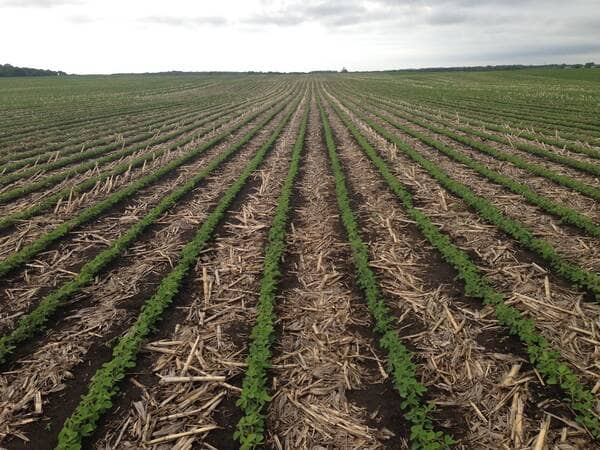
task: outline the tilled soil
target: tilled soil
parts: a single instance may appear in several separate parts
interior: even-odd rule
[[[313,105],[309,121],[305,158],[289,235],[282,293],[276,308],[278,320],[278,336],[274,348],[272,379],[273,398],[268,411],[268,446],[276,449],[346,448],[376,449],[383,448],[407,448],[405,423],[396,407],[399,398],[392,389],[385,368],[385,358],[376,347],[376,339],[370,331],[371,323],[369,313],[353,280],[350,250],[339,222],[333,185],[317,107]]]
[[[398,318],[398,330],[405,344],[415,352],[419,375],[428,389],[427,397],[437,408],[433,415],[439,428],[446,429],[459,441],[459,448],[521,448],[534,442],[540,430],[540,411],[538,405],[540,392],[545,403],[542,409],[571,422],[574,417],[564,405],[544,392],[543,386],[528,363],[526,352],[519,342],[510,338],[503,344],[506,333],[479,305],[464,297],[460,285],[454,281],[453,270],[437,256],[435,249],[428,245],[378,175],[369,160],[364,156],[331,108],[328,114],[335,133],[342,162],[346,169],[347,179],[354,193],[355,204],[365,235],[369,237],[372,261],[371,265],[376,271],[389,306]],[[549,442],[561,442],[564,423],[555,418],[547,438]],[[566,433],[573,437],[567,442],[576,446],[588,441],[582,437],[579,428],[567,428]]]
[[[452,239],[460,248],[470,253],[481,269],[498,289],[505,294],[510,304],[520,309],[534,319],[540,331],[584,379],[593,386],[597,381],[600,368],[596,365],[597,355],[596,350],[598,319],[600,315],[600,304],[584,300],[584,293],[573,289],[561,279],[544,269],[539,260],[523,249],[513,240],[498,232],[495,226],[486,224],[477,214],[468,210],[461,200],[447,194],[434,179],[409,158],[404,156],[386,141],[357,119],[355,121],[388,162],[396,177],[413,192],[416,205],[430,216]]]
[[[67,199],[61,201],[52,209],[43,212],[22,223],[1,232],[0,245],[0,256],[7,256],[46,232],[74,216],[83,209],[92,205],[106,197],[111,193],[138,178],[148,174],[202,144],[235,125],[260,108],[260,104],[239,114],[230,115],[231,119],[218,126],[208,125],[187,134],[194,135],[200,132],[200,136],[188,143],[166,153],[161,156],[148,161],[140,167],[132,168],[124,173],[107,179],[93,188],[82,193],[70,195]],[[43,192],[31,195],[8,204],[6,213],[12,213],[25,210],[46,197],[65,188],[76,184],[100,173],[100,167],[65,180],[58,185]],[[160,145],[141,150],[127,159],[132,159],[143,154],[156,150],[171,143],[167,142]],[[242,129],[232,134],[231,138],[243,135],[244,131],[248,131],[258,120],[254,120],[249,124],[245,125]],[[103,172],[123,163],[123,161],[117,161],[102,167]],[[206,153],[213,153],[213,149]]]
[[[191,175],[202,169],[210,160],[236,142],[257,123],[254,120],[222,143],[214,147],[195,160],[175,170],[173,174],[142,190],[122,204],[114,207],[106,214],[71,233],[51,248],[36,257],[35,261],[29,264],[25,268],[2,283],[3,293],[11,301],[0,305],[0,329],[9,329],[22,313],[28,310],[37,298],[70,278],[83,264],[105,248],[127,228],[140,219],[166,195],[183,183]],[[232,158],[248,160],[253,151],[252,147],[246,146]],[[256,136],[264,138],[283,113],[279,113],[266,128]],[[231,179],[232,174],[228,174],[226,169],[218,169]]]
[[[597,245],[598,239],[586,235],[573,227],[565,226],[556,218],[529,203],[519,195],[513,193],[499,185],[493,183],[482,177],[476,172],[452,160],[439,152],[434,148],[427,145],[382,121],[377,121],[381,125],[420,152],[423,156],[436,164],[449,174],[454,179],[466,185],[478,195],[488,199],[508,217],[518,220],[526,225],[535,235],[548,241],[563,255],[589,271],[600,271],[600,250]],[[549,199],[553,199],[551,192],[537,191]],[[593,207],[592,212],[599,208]],[[462,147],[457,150],[465,151]],[[436,134],[435,138],[440,139]]]
[[[237,448],[232,432],[240,415],[234,404],[239,394],[241,377],[244,369],[250,328],[255,319],[255,307],[262,268],[264,245],[297,133],[305,103],[298,110],[289,125],[280,138],[264,166],[254,178],[244,197],[228,216],[213,243],[203,254],[179,303],[181,307],[161,328],[160,334],[146,346],[146,354],[127,387],[126,393],[118,402],[115,416],[104,424],[95,435],[94,448],[109,449],[151,447],[154,442],[181,448],[200,442],[210,443],[220,449]],[[203,381],[187,380],[187,376],[204,376]],[[182,436],[176,435],[197,429],[206,430]],[[165,382],[166,377],[182,377],[179,381]]]
[[[521,183],[527,185],[539,193],[555,201],[565,204],[596,221],[600,220],[600,209],[596,201],[591,198],[555,183],[548,179],[531,173],[519,168],[508,162],[504,162],[445,136],[434,132],[385,111],[373,108],[376,112],[391,116],[398,123],[435,139],[455,149],[495,171],[512,178]],[[421,121],[437,127],[437,123],[417,117]],[[457,134],[464,135],[465,133],[449,128]],[[592,186],[598,184],[592,179],[588,179]],[[475,136],[468,136],[474,140],[483,141]],[[597,164],[597,160],[590,161]]]
[[[240,154],[207,180],[203,186],[195,190],[168,213],[139,240],[115,263],[110,271],[73,298],[69,305],[52,324],[51,330],[16,361],[10,370],[0,375],[0,391],[2,395],[2,414],[3,434],[18,432],[26,419],[43,420],[45,427],[50,427],[49,438],[38,425],[28,437],[40,443],[51,441],[69,412],[66,402],[72,409],[79,399],[68,387],[85,388],[94,371],[109,355],[103,348],[108,349],[113,338],[119,335],[132,323],[142,302],[150,295],[177,258],[179,253],[196,228],[208,214],[223,192],[234,180],[258,148],[268,137],[283,116],[279,115],[274,121],[270,123],[246,146]],[[42,403],[51,393],[53,403],[61,406],[48,422],[43,419],[43,415],[35,414],[33,401],[36,395],[42,397]],[[65,382],[73,376],[72,372],[76,373],[72,382]]]
[[[339,215],[335,187],[317,101],[323,106],[332,130],[353,210],[385,303],[394,318],[392,326],[412,356],[418,381],[427,388],[421,400],[435,407],[430,414],[435,429],[455,437],[459,449],[593,449],[599,445],[576,421],[562,390],[545,382],[530,362],[525,345],[496,321],[494,310],[466,294],[456,272],[427,241],[331,105],[340,107],[386,162],[390,170],[413,196],[414,205],[475,262],[492,286],[530,320],[593,395],[600,395],[600,304],[548,269],[548,264],[482,218],[339,101],[362,96],[347,89],[351,84],[320,75],[307,79],[222,83],[212,81],[222,105],[259,100],[244,110],[222,116],[223,125],[201,127],[209,133],[157,159],[62,202],[55,208],[0,233],[0,257],[4,258],[139,177],[153,171],[230,128],[278,97],[274,109],[305,88],[304,98],[265,159],[233,202],[153,333],[146,340],[111,407],[82,447],[99,449],[239,449],[234,433],[243,412],[238,406],[257,309],[267,239],[305,110],[310,112],[299,173],[295,182],[276,298],[268,384],[271,398],[265,410],[264,448],[277,450],[374,449],[410,449],[410,427],[391,371],[355,273],[351,248]],[[70,298],[49,321],[47,330],[22,343],[0,368],[0,449],[53,449],[64,422],[74,411],[98,369],[112,358],[112,346],[125,334],[205,219],[295,102],[291,101],[263,129],[152,225],[88,285]],[[5,335],[49,293],[60,287],[165,197],[235,143],[269,114],[269,109],[199,157],[63,237],[23,266],[0,280],[0,335]],[[462,153],[597,221],[600,215],[596,201],[486,155],[366,101],[356,108],[481,196],[549,242],[565,257],[592,272],[600,269],[597,240],[568,225],[368,112],[377,112]],[[94,128],[81,125],[52,127],[5,141],[40,147],[85,129],[82,141],[94,135]],[[116,165],[111,163],[0,207],[1,214],[26,208],[56,191]],[[482,138],[481,142],[598,187],[600,180],[578,171]],[[199,96],[205,87],[191,83],[169,92],[139,91],[138,96]],[[150,113],[89,122],[126,127],[163,113]],[[595,159],[540,143],[536,145],[582,161]],[[167,108],[172,114],[198,103],[182,101]],[[401,99],[397,111],[411,115],[411,103]],[[405,80],[417,87],[426,86],[418,75]],[[161,149],[150,146],[130,158]],[[521,139],[507,132],[512,142]]]

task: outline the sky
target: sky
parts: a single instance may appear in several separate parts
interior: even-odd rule
[[[374,70],[450,66],[600,62],[600,0],[303,0],[221,0],[217,1],[165,0],[0,0],[0,64],[50,69],[82,74],[167,71],[172,70],[197,71],[287,71],[336,70],[346,67],[350,70]]]

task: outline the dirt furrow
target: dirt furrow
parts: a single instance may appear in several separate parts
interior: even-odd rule
[[[11,160],[21,161],[27,154],[26,158],[35,161],[38,157],[41,163],[46,161],[58,153],[58,158],[78,152],[116,143],[126,138],[135,136],[142,133],[159,130],[165,122],[175,121],[179,117],[184,117],[193,111],[189,106],[184,108],[172,106],[170,107],[162,107],[155,111],[143,113],[138,116],[126,116],[99,126],[95,126],[91,129],[77,129],[61,142],[54,143],[52,138],[41,140],[33,145],[24,146],[20,144],[20,148],[5,148],[3,154],[11,154]],[[28,164],[29,168],[34,164]],[[1,157],[0,161],[6,159]]]
[[[24,176],[2,186],[0,191],[3,192],[18,188],[26,187],[30,184],[50,176],[56,176],[77,168],[82,165],[87,164],[101,158],[118,154],[124,150],[136,145],[142,144],[144,142],[138,142],[130,144],[123,144],[118,147],[89,158],[76,161],[61,167],[44,167],[42,163],[39,169],[34,173]],[[152,142],[163,133],[167,134],[181,130],[184,127],[194,125],[194,123],[186,123],[183,121],[178,121],[164,130],[160,129],[154,130],[154,134],[151,138],[145,139],[146,143],[145,152],[164,144],[156,144]],[[197,132],[199,128],[195,128],[175,138],[180,139],[192,135]],[[198,112],[194,121],[196,123],[203,121],[206,113],[204,112]],[[114,166],[115,160],[99,165],[100,168]],[[132,159],[132,155],[126,155],[116,160],[121,162]],[[33,198],[37,195],[35,192],[27,196]],[[86,172],[74,175],[73,177],[78,177]],[[166,143],[169,143],[175,140],[174,138]],[[25,168],[28,172],[31,168]],[[15,171],[18,175],[19,170]]]
[[[38,297],[71,276],[82,264],[104,248],[125,229],[156,205],[165,194],[170,192],[203,167],[213,158],[238,140],[261,120],[262,115],[233,134],[220,144],[209,150],[195,161],[184,165],[175,171],[172,176],[165,177],[153,185],[143,189],[130,199],[112,208],[98,219],[84,225],[43,252],[23,268],[5,278],[0,284],[3,296],[8,300],[0,304],[0,330],[6,326],[6,319],[14,320],[9,316],[18,313],[19,309],[31,301],[31,297]],[[13,237],[17,247],[22,246],[18,239],[24,239],[20,234]],[[49,232],[53,227],[48,223],[42,229]]]
[[[559,417],[552,420],[546,442],[574,445],[590,444],[578,427],[565,426],[564,420],[571,423],[573,415],[552,392],[544,387],[527,361],[527,356],[520,343],[506,334],[479,304],[464,297],[461,287],[454,281],[455,273],[423,238],[335,114],[329,109],[330,118],[350,186],[354,194],[355,206],[365,234],[369,237],[372,261],[388,304],[398,318],[398,329],[405,343],[415,352],[418,371],[428,390],[427,398],[437,406],[433,415],[439,428],[444,428],[459,441],[458,448],[523,448],[534,443],[549,412]]]
[[[459,247],[467,251],[499,290],[505,293],[510,303],[532,318],[541,332],[573,367],[593,387],[600,375],[600,365],[598,365],[600,304],[584,300],[584,293],[571,288],[563,281],[545,269],[543,263],[530,253],[524,250],[514,241],[498,231],[495,226],[489,225],[467,208],[461,200],[449,195],[422,169],[355,117],[353,119],[363,133],[388,161],[394,173],[413,193],[416,204],[434,220],[453,240]]]
[[[0,331],[4,331],[12,326],[21,314],[27,311],[43,295],[72,277],[82,265],[108,246],[117,237],[133,223],[141,218],[167,194],[186,181],[191,175],[196,173],[214,157],[225,150],[239,139],[261,120],[262,116],[244,127],[222,143],[211,149],[195,161],[187,164],[176,170],[173,176],[167,177],[155,184],[144,189],[126,202],[111,209],[109,213],[81,227],[39,255],[23,269],[2,281],[0,285],[7,301],[0,303]],[[283,113],[279,113],[260,135],[264,138],[265,133],[280,119]],[[237,157],[250,158],[252,148],[246,146]]]
[[[480,137],[468,135],[472,138],[504,152],[515,155],[531,163],[534,163],[543,166],[548,169],[596,187],[600,187],[600,179],[589,174],[584,173],[575,169],[547,159],[541,156],[534,155],[525,151],[514,148],[510,145],[497,142],[492,140],[488,140]],[[456,133],[462,135],[467,135],[464,131],[455,130]]]
[[[281,115],[268,125],[246,146],[242,152],[182,201],[118,260],[111,270],[74,297],[46,335],[17,352],[19,358],[9,371],[0,374],[1,436],[27,434],[37,448],[50,448],[55,442],[56,434],[84,391],[92,374],[110,355],[110,342],[127,328],[134,319],[141,304],[156,287],[162,277],[177,259],[180,251],[224,191],[236,177],[254,153],[270,134],[282,117]],[[35,396],[42,398],[42,414],[35,412]],[[9,448],[22,448],[23,442],[18,440],[8,440]]]
[[[29,207],[33,204],[59,191],[87,180],[87,179],[100,173],[109,171],[117,166],[127,162],[143,155],[151,153],[176,142],[193,136],[200,133],[209,132],[209,134],[214,134],[214,125],[209,123],[194,129],[166,142],[158,144],[149,143],[146,147],[132,154],[93,168],[83,173],[76,174],[63,180],[57,184],[44,189],[40,191],[33,192],[22,197],[9,202],[0,206],[0,212],[4,214],[13,214],[21,211]],[[44,172],[16,182],[3,188],[6,190],[28,185],[54,174],[50,172]],[[232,124],[237,123],[249,114],[256,110],[260,105],[246,109],[240,118],[240,112],[228,113],[221,118],[214,121],[219,122],[224,118],[230,117]],[[69,167],[57,169],[51,172],[58,173],[72,168]],[[132,168],[133,176],[142,168]],[[206,140],[205,135],[198,139],[193,139],[196,141]],[[193,143],[192,141],[184,146],[189,148]],[[159,132],[156,137],[160,137]],[[84,161],[81,163],[86,163],[89,161]],[[114,151],[120,151],[120,148]],[[151,163],[147,162],[146,166]]]
[[[519,195],[515,194],[504,188],[487,180],[471,169],[450,159],[434,148],[418,140],[382,121],[371,117],[382,126],[416,149],[425,157],[436,164],[458,181],[468,186],[477,194],[488,199],[509,217],[515,218],[528,226],[536,235],[549,241],[559,251],[568,258],[588,270],[595,271],[600,271],[600,251],[597,238],[590,237],[567,225],[561,224],[559,220],[528,203]],[[439,136],[434,136],[437,140]]]
[[[305,158],[289,235],[281,298],[277,307],[277,340],[274,346],[272,389],[274,395],[268,411],[268,446],[281,449],[340,448],[374,449],[405,446],[406,431],[398,409],[399,397],[395,395],[384,369],[385,362],[370,331],[371,323],[366,305],[353,281],[350,251],[337,215],[332,176],[329,170],[317,106],[313,104],[309,121]]]
[[[259,287],[265,241],[288,165],[302,114],[302,106],[292,119],[291,124],[278,141],[263,170],[259,172],[248,189],[246,198],[239,202],[229,215],[211,247],[206,249],[179,301],[181,308],[167,320],[155,340],[146,346],[146,352],[133,377],[128,383],[125,395],[117,403],[117,414],[103,425],[96,434],[97,440],[93,448],[111,449],[154,447],[150,442],[163,439],[175,448],[189,448],[193,443],[210,442],[220,449],[238,447],[232,438],[237,419],[235,403],[239,390],[240,376],[244,369],[248,335],[255,318],[255,308]],[[176,383],[160,383],[161,378],[173,376],[212,376],[216,378],[198,382],[182,380]],[[218,425],[221,429],[189,436],[166,438],[172,435],[205,425]]]
[[[542,177],[534,175],[507,162],[501,161],[491,156],[486,155],[466,145],[462,144],[447,137],[433,132],[427,129],[403,119],[397,116],[393,116],[396,122],[402,125],[408,126],[423,134],[431,137],[451,147],[459,150],[473,159],[484,164],[489,168],[514,179],[519,182],[527,185],[541,194],[549,198],[562,203],[574,209],[596,221],[600,221],[600,209],[596,201],[579,193],[554,183],[551,181]],[[420,117],[418,118],[437,127],[437,124],[426,121]],[[475,136],[468,135],[474,140]]]
[[[561,147],[536,140],[527,138],[521,135],[524,132],[538,134],[542,139],[543,137],[531,129],[520,129],[513,126],[505,125],[504,127],[505,131],[498,131],[487,128],[483,128],[481,124],[471,123],[471,119],[457,115],[451,115],[447,112],[442,114],[439,110],[421,105],[415,105],[398,102],[403,106],[421,113],[433,114],[455,125],[452,128],[463,126],[476,129],[487,134],[504,138],[517,142],[529,145],[534,145],[542,149],[549,150],[557,154],[584,162],[593,163],[598,163],[597,159],[587,155]],[[574,141],[564,138],[560,138],[566,141],[571,141],[594,148],[594,145],[584,144],[578,141]]]

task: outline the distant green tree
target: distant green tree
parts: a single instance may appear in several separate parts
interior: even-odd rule
[[[40,69],[18,67],[8,64],[0,65],[0,77],[13,77],[36,76],[53,76],[66,75],[66,73],[61,71],[44,70]]]

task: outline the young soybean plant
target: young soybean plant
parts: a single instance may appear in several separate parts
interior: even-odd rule
[[[410,440],[414,449],[441,450],[450,448],[455,442],[452,437],[440,431],[435,431],[430,416],[433,406],[423,403],[422,397],[427,389],[417,380],[416,370],[411,353],[402,343],[394,327],[394,318],[385,303],[376,277],[369,264],[369,249],[360,236],[359,227],[352,210],[344,173],[338,157],[333,135],[325,110],[319,102],[320,112],[330,161],[335,181],[336,195],[343,225],[349,240],[355,268],[357,282],[366,297],[368,307],[375,321],[375,330],[382,336],[379,341],[380,346],[387,352],[389,370],[392,374],[395,388],[402,399],[400,406],[404,412],[404,416],[411,424]]]
[[[334,104],[334,108],[365,154],[369,158],[393,193],[397,196],[408,215],[415,222],[417,227],[425,237],[439,252],[446,261],[456,269],[459,279],[463,282],[466,295],[482,300],[484,304],[493,307],[497,320],[522,341],[526,348],[530,360],[548,384],[558,385],[566,395],[566,400],[576,413],[576,420],[587,429],[595,439],[600,439],[600,421],[594,411],[596,401],[595,396],[579,379],[566,363],[561,360],[560,355],[536,329],[534,321],[525,318],[519,310],[505,303],[505,297],[493,288],[487,278],[483,275],[467,253],[455,246],[449,237],[440,230],[427,215],[414,206],[411,194],[393,174],[383,159],[360,132],[345,113]]]
[[[223,195],[217,205],[199,228],[193,239],[183,248],[178,262],[170,273],[163,277],[157,290],[145,303],[136,321],[124,336],[120,338],[113,350],[113,358],[99,369],[93,377],[88,390],[73,413],[66,421],[59,435],[57,450],[81,449],[83,439],[94,431],[99,419],[112,405],[112,400],[118,391],[120,382],[124,379],[128,369],[135,366],[138,352],[144,340],[151,332],[179,291],[183,282],[196,263],[199,254],[212,237],[228,210],[251,176],[264,161],[299,104],[299,99],[286,114],[269,138],[260,148],[244,169],[242,173]]]
[[[275,298],[280,275],[280,263],[285,250],[285,242],[289,220],[290,206],[295,181],[298,175],[305,137],[310,106],[307,104],[293,150],[291,162],[277,203],[275,215],[269,232],[259,294],[257,319],[251,334],[251,342],[247,361],[248,365],[243,382],[243,389],[237,404],[242,410],[244,414],[238,423],[234,438],[240,442],[241,449],[246,450],[255,448],[264,442],[265,420],[264,409],[271,399],[267,386],[268,378],[267,371],[271,365],[271,344],[274,328],[274,312]]]

